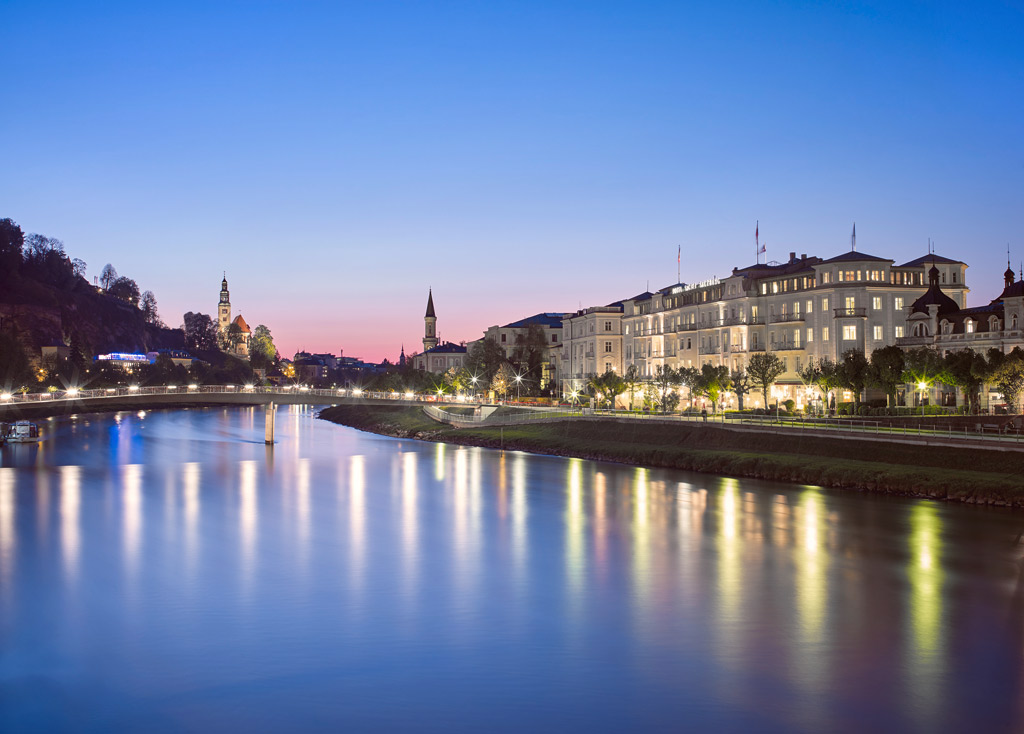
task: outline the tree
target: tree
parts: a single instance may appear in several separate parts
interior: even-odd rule
[[[210,315],[189,312],[184,315],[184,325],[185,341],[188,348],[203,351],[211,351],[218,348],[218,330]]]
[[[245,342],[245,336],[239,324],[233,321],[228,327],[226,336],[227,346],[233,352],[237,352],[238,348]]]
[[[869,363],[862,351],[851,349],[845,352],[839,365],[839,375],[841,386],[851,391],[854,396],[855,407],[859,406],[862,393],[867,383],[869,374]]]
[[[514,383],[516,375],[511,366],[506,362],[501,365],[490,382],[490,389],[502,396],[506,396],[511,387]]]
[[[539,387],[541,382],[544,359],[547,346],[547,337],[544,327],[538,324],[530,324],[527,328],[526,333],[517,333],[511,360],[520,376],[523,383]]]
[[[110,287],[118,280],[118,274],[115,268],[109,263],[104,266],[101,272],[100,279],[100,284],[105,291],[109,291]]]
[[[729,368],[723,365],[715,366],[706,362],[701,368],[698,386],[698,391],[712,402],[712,412],[716,414],[718,404],[721,394],[729,385]]]
[[[766,410],[768,406],[770,389],[777,379],[785,370],[781,360],[774,353],[761,352],[751,356],[747,366],[747,371],[752,381],[762,392]]]
[[[1019,347],[1015,347],[1013,351],[1005,356],[999,352],[998,356],[991,353],[999,350],[990,350],[990,366],[989,378],[1006,401],[1008,412],[1013,413],[1018,413],[1021,394],[1024,390],[1024,352]]]
[[[623,380],[624,392],[628,394],[629,398],[629,410],[633,410],[635,395],[640,384],[640,373],[637,365],[633,364],[628,366],[623,375]]]
[[[679,399],[678,393],[675,389],[681,384],[679,373],[669,365],[657,365],[653,376],[653,380],[656,390],[657,402],[663,413],[672,410],[678,405]]]
[[[938,378],[942,370],[941,358],[936,351],[927,347],[920,347],[909,350],[904,356],[904,365],[903,382],[916,385],[920,383],[930,384]]]
[[[687,387],[690,401],[690,408],[693,407],[695,397],[700,393],[701,379],[701,372],[698,368],[692,367],[681,367],[677,370],[681,386]]]
[[[260,324],[255,327],[251,335],[249,350],[250,361],[254,368],[265,369],[273,365],[277,358],[277,351],[270,330],[267,326]]]
[[[942,368],[939,379],[945,384],[957,387],[962,391],[967,412],[976,414],[980,406],[980,398],[979,391],[985,381],[988,371],[988,364],[984,356],[969,349],[965,349],[948,353],[942,360]]]
[[[119,299],[127,302],[135,306],[139,305],[140,293],[137,283],[133,280],[127,277],[121,276],[116,279],[108,289],[109,294]]]
[[[615,401],[617,397],[625,391],[625,383],[622,377],[613,370],[608,369],[604,374],[597,376],[591,376],[588,381],[590,387],[595,396],[600,396],[600,402],[609,404],[611,409],[615,409]]]
[[[868,377],[869,382],[885,391],[888,405],[895,406],[897,388],[903,381],[903,374],[905,370],[905,359],[903,350],[896,346],[892,345],[883,348],[874,350],[871,355]]]
[[[744,408],[744,396],[750,392],[752,388],[750,377],[744,369],[741,367],[736,370],[731,371],[729,379],[730,385],[730,390],[737,395],[738,408],[741,412]]]
[[[24,234],[19,225],[9,218],[0,219],[0,281],[12,278],[20,269],[22,262],[22,251],[24,243]]]
[[[451,367],[443,375],[443,384],[448,387],[456,394],[464,392],[471,384],[471,376],[465,368]]]
[[[152,291],[148,290],[142,293],[140,303],[140,308],[142,311],[144,320],[148,323],[159,326],[162,325],[158,315],[156,298]]]
[[[32,383],[34,378],[28,358],[20,342],[14,334],[0,332],[0,391],[14,392]]]
[[[465,365],[469,372],[485,385],[490,382],[506,359],[503,349],[494,339],[484,338],[473,343],[468,350]]]

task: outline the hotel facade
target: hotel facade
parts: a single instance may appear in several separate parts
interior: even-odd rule
[[[811,358],[839,360],[849,349],[869,353],[908,337],[908,320],[913,304],[929,290],[929,271],[934,267],[943,292],[962,310],[967,303],[966,263],[932,254],[899,265],[892,259],[852,251],[825,259],[791,253],[787,261],[734,268],[729,276],[692,284],[679,283],[654,292],[645,292],[604,307],[582,309],[563,320],[562,394],[583,388],[588,377],[611,369],[622,371],[635,364],[643,380],[652,378],[659,365],[699,368],[702,364],[723,365],[733,370],[744,368],[751,355],[763,352],[776,353],[786,369],[778,382],[773,399],[794,399],[800,406],[811,396],[798,375]],[[752,392],[744,402],[755,407],[763,406],[762,396]]]

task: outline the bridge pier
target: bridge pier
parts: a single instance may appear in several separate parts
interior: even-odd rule
[[[274,443],[275,420],[276,408],[275,403],[271,402],[266,404],[265,413],[265,444],[270,445]]]

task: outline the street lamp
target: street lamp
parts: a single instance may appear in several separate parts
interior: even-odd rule
[[[927,384],[923,381],[919,381],[917,386],[921,393],[921,406],[922,412],[921,411],[922,418],[925,414],[924,405],[924,393],[927,388]]]
[[[517,402],[521,401],[520,400],[520,389],[522,381],[522,376],[518,374],[515,376],[515,380],[517,387]]]

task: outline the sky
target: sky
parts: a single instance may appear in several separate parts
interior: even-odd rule
[[[967,262],[971,306],[998,295],[1009,246],[1015,271],[1024,255],[1024,4],[1018,2],[540,2],[283,2],[45,3],[8,0],[0,5],[0,76],[7,101],[0,108],[0,216],[64,241],[70,255],[87,261],[90,279],[107,263],[155,293],[163,320],[179,326],[186,310],[215,314],[222,272],[227,271],[234,313],[270,328],[282,356],[302,349],[379,360],[421,348],[427,290],[432,287],[442,340],[478,339],[486,328],[540,312],[600,305],[676,282],[677,248],[682,247],[682,281],[696,282],[753,263],[755,222],[772,260],[786,260],[790,251],[828,258],[848,250],[855,221],[858,250],[904,262],[926,253],[930,237],[939,254]]]

